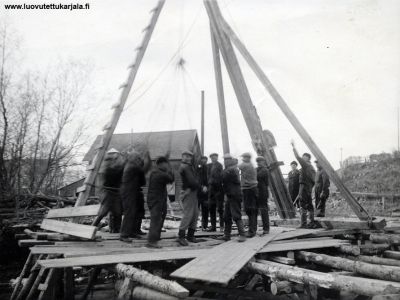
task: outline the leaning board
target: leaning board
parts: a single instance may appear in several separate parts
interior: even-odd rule
[[[63,233],[71,235],[88,239],[94,239],[97,229],[95,226],[84,225],[80,224],[49,219],[44,219],[41,225],[41,229]]]
[[[204,281],[226,285],[246,264],[258,251],[275,238],[279,231],[276,231],[272,234],[259,237],[255,237],[248,239],[244,242],[240,243],[235,240],[217,246],[209,250],[203,255],[199,256],[172,273],[172,277]]]
[[[50,219],[51,218],[61,218],[70,217],[91,216],[95,216],[99,213],[100,205],[85,205],[87,206],[71,207],[55,209],[52,209],[47,213],[46,218]]]

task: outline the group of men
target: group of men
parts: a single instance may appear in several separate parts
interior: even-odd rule
[[[211,163],[207,163],[208,157],[202,156],[200,162],[194,167],[193,162],[193,153],[186,151],[182,155],[182,162],[179,171],[182,181],[181,201],[183,209],[183,215],[178,236],[178,242],[183,246],[187,246],[188,242],[196,242],[194,235],[197,225],[197,219],[201,208],[202,220],[202,229],[208,231],[217,231],[217,211],[218,213],[220,230],[224,232],[223,240],[230,240],[233,222],[235,222],[239,232],[239,242],[243,241],[248,237],[256,236],[257,229],[257,218],[259,211],[262,217],[264,234],[269,234],[268,196],[269,172],[264,157],[257,157],[257,169],[252,165],[250,152],[242,154],[242,161],[239,165],[238,160],[229,154],[224,155],[224,167],[218,160],[218,153],[210,154]],[[249,221],[249,229],[245,233],[241,210],[242,202]],[[210,221],[211,227],[207,227]]]
[[[300,163],[301,169],[297,170],[298,164],[295,160],[291,164],[291,170],[288,177],[289,181],[289,186],[288,186],[290,195],[296,207],[300,208],[301,228],[316,228],[317,226],[314,219],[314,206],[312,202],[312,192],[314,187],[315,202],[315,206],[317,213],[317,217],[325,217],[325,208],[326,202],[329,196],[329,191],[330,183],[329,176],[316,159],[315,162],[317,169],[317,173],[311,163],[311,155],[307,152],[300,156],[293,141],[292,142],[293,151],[297,161]],[[309,217],[310,222],[307,225],[307,212]]]
[[[269,210],[268,206],[269,190],[269,170],[265,158],[261,156],[256,158],[257,167],[252,166],[250,153],[241,154],[241,162],[228,153],[223,156],[224,166],[218,161],[218,153],[210,154],[211,163],[207,163],[209,158],[203,155],[197,164],[191,151],[183,151],[179,174],[182,180],[180,199],[183,212],[178,234],[179,245],[187,246],[189,242],[196,243],[195,233],[200,209],[202,214],[201,223],[202,230],[217,231],[217,211],[219,216],[219,227],[224,233],[222,239],[230,241],[233,222],[237,226],[239,234],[238,242],[241,242],[256,235],[258,226],[257,217],[261,215],[264,235],[269,233]],[[110,232],[120,232],[120,241],[129,242],[146,234],[140,230],[145,211],[143,189],[146,184],[146,173],[151,169],[151,161],[148,151],[132,151],[125,155],[112,148],[107,153],[102,166],[103,182],[100,196],[101,206],[93,225],[98,226],[101,220],[110,212]],[[325,216],[325,203],[329,195],[329,177],[316,160],[317,174],[311,163],[311,154],[305,153],[300,157],[292,141],[294,154],[301,167],[298,171],[296,160],[291,163],[292,170],[289,174],[289,191],[294,204],[300,208],[301,220],[301,227],[315,228],[312,194],[314,188],[318,216]],[[150,213],[150,227],[147,239],[147,247],[160,248],[159,242],[167,211],[167,186],[175,181],[174,174],[167,156],[157,158],[149,176],[147,202]],[[248,219],[248,230],[245,232],[241,211],[242,203]],[[307,212],[311,221],[307,225]]]

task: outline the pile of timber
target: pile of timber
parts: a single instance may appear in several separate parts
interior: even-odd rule
[[[176,241],[177,232],[173,230],[162,233],[161,249],[145,248],[146,238],[134,240],[132,244],[120,242],[118,234],[95,231],[89,239],[76,225],[87,226],[59,220],[55,217],[76,217],[87,213],[93,208],[85,208],[86,213],[78,213],[75,209],[50,211],[42,226],[45,231],[26,230],[18,235],[20,247],[30,247],[30,254],[19,276],[14,282],[12,299],[85,299],[91,294],[97,299],[292,299],[305,296],[315,299],[340,299],[340,294],[362,295],[374,299],[400,299],[400,227],[394,222],[387,228],[382,220],[377,219],[371,223],[352,219],[321,219],[319,223],[330,224],[320,229],[299,229],[272,225],[270,234],[256,236],[241,244],[236,241],[235,232],[231,241],[227,242],[217,239],[222,232],[195,232],[200,243],[190,243],[189,247],[180,247]],[[67,223],[63,226],[47,227],[52,220]]]

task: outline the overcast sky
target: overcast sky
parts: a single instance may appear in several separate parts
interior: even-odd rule
[[[341,147],[344,157],[392,151],[397,147],[397,108],[400,103],[400,0],[221,0],[220,4],[223,14],[305,127],[335,167],[339,166]],[[206,153],[222,151],[208,20],[202,0],[167,0],[140,69],[125,111],[116,132],[131,132],[200,128],[200,90],[206,90]],[[17,0],[0,1],[0,18],[7,18],[22,37],[21,50],[26,68],[44,69],[61,59],[72,58],[90,62],[94,67],[90,90],[84,100],[92,108],[81,113],[91,114],[87,119],[90,124],[90,143],[110,118],[110,107],[119,97],[119,87],[127,77],[127,66],[135,59],[135,49],[140,43],[143,31],[150,19],[149,11],[157,4],[152,0],[91,0],[89,10],[73,11],[40,10],[30,11],[4,11],[3,3],[24,3]],[[264,128],[273,131],[278,144],[276,150],[278,158],[286,162],[285,171],[292,158],[290,139],[296,139],[300,152],[309,151],[243,60],[240,60],[246,81]],[[228,76],[224,73],[231,151],[235,156],[252,149],[249,136],[232,89]],[[185,70],[176,67],[180,57],[185,60]],[[44,1],[24,1],[28,3],[40,3]]]

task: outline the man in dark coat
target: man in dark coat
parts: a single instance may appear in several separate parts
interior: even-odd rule
[[[223,168],[222,164],[218,162],[218,154],[213,152],[210,156],[211,160],[211,164],[209,164],[208,184],[209,188],[208,200],[209,206],[209,212],[211,224],[211,228],[207,231],[216,231],[216,212],[218,211],[220,222],[220,231],[223,231],[224,225],[223,217],[224,205],[224,195],[222,185],[222,174]]]
[[[151,172],[149,180],[147,199],[147,203],[150,213],[150,227],[148,235],[148,240],[147,247],[154,248],[162,248],[158,244],[160,237],[162,228],[167,212],[167,191],[166,186],[174,181],[174,176],[168,160],[166,157],[159,157],[156,161],[156,168]]]
[[[208,167],[207,163],[208,157],[206,156],[202,156],[200,161],[198,165],[197,166],[197,174],[201,187],[198,191],[198,195],[199,207],[201,209],[202,221],[202,230],[206,230],[208,226],[209,211],[208,210],[208,171]]]
[[[258,190],[257,173],[251,161],[251,154],[247,152],[242,155],[242,163],[238,165],[241,172],[241,187],[243,195],[243,199],[245,211],[248,217],[249,223],[247,237],[254,237],[256,234],[258,225],[257,222],[258,208],[257,210],[258,194]]]
[[[134,150],[128,154],[128,160],[123,171],[121,187],[121,193],[124,217],[122,223],[120,236],[120,240],[126,242],[132,242],[131,238],[139,238],[143,234],[141,231],[141,224],[144,217],[144,197],[142,188],[146,183],[145,173],[147,170],[149,159],[148,154],[142,154]]]
[[[298,195],[294,201],[299,202],[300,206],[301,222],[300,228],[316,228],[317,226],[314,220],[314,209],[312,201],[312,190],[315,183],[315,177],[316,173],[314,168],[311,163],[311,155],[308,153],[304,153],[301,158],[296,148],[292,140],[292,145],[294,154],[297,160],[301,166],[299,181],[300,185]],[[308,212],[310,222],[307,226],[307,212]]]
[[[241,211],[242,195],[241,191],[239,171],[237,165],[237,160],[233,159],[230,154],[225,154],[224,157],[225,168],[222,174],[223,189],[226,196],[226,199],[224,203],[224,223],[225,221],[224,235],[222,239],[227,241],[231,239],[231,233],[233,221],[236,223],[238,229],[239,235],[238,242],[244,242],[246,239],[243,221],[242,222]]]
[[[125,162],[125,159],[121,156],[120,152],[113,148],[107,152],[102,165],[100,174],[102,175],[102,184],[100,196],[100,208],[97,216],[91,225],[98,226],[102,219],[110,212],[110,233],[118,233],[120,230],[122,218],[122,204],[119,189],[120,189],[122,174]],[[111,217],[114,221],[111,222]]]
[[[267,167],[265,158],[262,155],[256,158],[257,165],[256,172],[257,170],[258,193],[257,202],[257,207],[262,219],[263,229],[263,234],[269,234],[270,227],[269,220],[269,209],[268,205],[269,191],[269,171]]]
[[[326,172],[318,162],[317,160],[315,161],[317,168],[317,173],[315,183],[315,190],[314,188],[315,196],[315,204],[317,212],[317,217],[325,217],[325,208],[326,202],[329,196],[330,192],[329,187],[330,189],[330,181],[329,177]]]
[[[290,165],[291,166],[291,170],[288,175],[288,179],[289,183],[288,185],[289,193],[293,202],[294,202],[299,193],[299,185],[300,187],[299,181],[300,173],[298,169],[297,170],[298,164],[296,161],[292,161]],[[296,202],[296,207],[300,207],[298,202],[297,204]]]
[[[195,170],[192,164],[193,158],[193,153],[189,151],[184,151],[182,154],[182,161],[179,169],[179,173],[181,177],[182,181],[181,199],[183,214],[180,225],[178,235],[178,243],[183,246],[188,246],[188,242],[197,242],[194,236],[197,227],[197,223],[199,211],[198,206],[198,190],[200,187],[196,174]],[[188,231],[186,236],[186,230]]]

